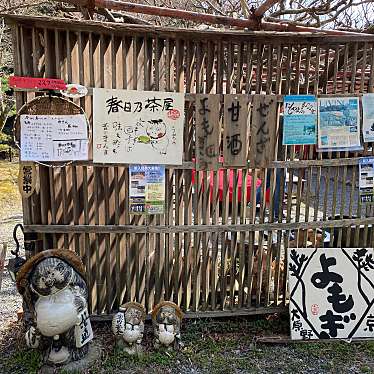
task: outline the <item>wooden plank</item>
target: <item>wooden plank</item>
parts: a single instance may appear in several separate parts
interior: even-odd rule
[[[247,165],[248,143],[249,102],[247,96],[243,95],[238,96],[233,94],[231,95],[225,95],[224,100],[224,117],[223,152],[224,166],[238,167]]]
[[[198,94],[196,98],[196,168],[199,170],[217,170],[220,151],[220,131],[219,112],[220,98],[216,95]]]
[[[354,218],[334,220],[302,222],[280,222],[256,224],[236,224],[214,225],[189,225],[171,226],[167,225],[163,226],[147,226],[143,225],[139,227],[132,225],[73,225],[41,225],[37,224],[33,225],[24,225],[25,232],[44,232],[48,233],[52,232],[61,233],[95,233],[99,234],[108,233],[135,233],[139,234],[150,233],[203,232],[211,232],[216,231],[221,233],[225,231],[257,231],[280,230],[307,229],[342,227],[347,227],[363,225],[369,225],[374,223],[374,217],[367,217],[363,218]]]
[[[252,120],[250,131],[251,136],[250,153],[250,159],[254,167],[267,167],[269,163],[275,159],[276,122],[277,110],[277,101],[270,95],[254,95],[253,99]]]

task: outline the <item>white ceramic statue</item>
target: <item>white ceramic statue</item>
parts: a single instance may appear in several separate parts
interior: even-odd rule
[[[21,268],[17,274],[17,287],[32,315],[32,323],[26,334],[26,343],[31,348],[39,348],[44,350],[46,362],[52,364],[63,364],[81,359],[88,351],[88,342],[92,340],[93,335],[87,307],[88,292],[84,274],[84,268],[80,259],[74,252],[67,250],[46,250],[30,258]]]
[[[122,344],[125,351],[130,355],[139,354],[142,352],[141,344],[144,332],[144,322],[146,314],[144,308],[141,304],[134,302],[131,302],[124,304],[119,308],[119,312],[113,317],[112,324],[112,330],[114,334]]]
[[[152,319],[154,334],[154,347],[158,348],[162,346],[170,348],[179,349],[181,342],[180,328],[183,315],[182,311],[175,303],[168,301],[164,301],[155,306],[152,312]]]

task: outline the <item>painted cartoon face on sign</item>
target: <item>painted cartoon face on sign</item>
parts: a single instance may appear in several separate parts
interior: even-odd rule
[[[148,121],[148,123],[146,131],[149,136],[153,139],[159,139],[165,136],[166,134],[166,126],[162,119],[157,119],[159,120],[152,120]]]
[[[169,140],[166,131],[166,126],[162,119],[157,119],[159,120],[154,120],[148,121],[146,132],[150,138],[150,142],[154,150],[158,151],[162,155],[167,155],[167,149],[169,144]]]

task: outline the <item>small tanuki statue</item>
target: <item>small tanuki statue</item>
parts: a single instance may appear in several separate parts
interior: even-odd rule
[[[142,351],[141,343],[143,338],[144,330],[144,323],[146,315],[144,306],[136,302],[129,302],[124,304],[119,308],[119,312],[113,317],[112,324],[112,330],[117,339],[118,345],[123,347],[124,351],[131,355],[140,354]]]
[[[181,322],[183,318],[183,314],[181,310],[175,303],[168,301],[164,301],[156,305],[152,312],[152,321],[154,333],[154,346],[156,349],[162,346],[169,348],[179,349],[181,344],[181,337],[180,332]]]
[[[25,302],[26,306],[31,314],[31,325],[26,333],[26,343],[31,348],[38,348],[43,351],[46,362],[50,364],[65,364],[71,361],[76,361],[84,357],[88,351],[88,342],[92,340],[93,334],[87,308],[88,292],[84,274],[84,267],[79,257],[69,250],[45,250],[27,260],[17,273],[17,287]]]

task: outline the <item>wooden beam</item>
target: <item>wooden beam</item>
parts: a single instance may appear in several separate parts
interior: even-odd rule
[[[257,17],[262,17],[266,11],[279,2],[279,0],[265,0],[254,12],[253,14]]]
[[[136,13],[175,18],[193,21],[199,23],[214,24],[258,30],[260,27],[259,23],[255,17],[248,19],[242,19],[217,15],[206,14],[195,12],[163,7],[151,6],[147,5],[114,0],[88,0],[65,0],[64,2],[86,7],[93,3],[99,8],[105,8],[117,11],[126,11],[132,13]]]
[[[191,39],[216,40],[227,41],[227,40],[239,42],[248,39],[252,40],[261,38],[263,43],[267,42],[275,45],[289,42],[309,44],[312,40],[316,43],[322,43],[327,45],[339,43],[358,42],[374,42],[374,34],[349,33],[343,34],[331,30],[333,35],[329,34],[327,30],[312,29],[312,31],[303,31],[296,27],[296,30],[283,24],[279,26],[279,31],[266,30],[254,31],[249,30],[245,31],[237,29],[199,30],[188,28],[169,27],[149,25],[129,24],[120,22],[114,23],[72,19],[47,17],[45,16],[28,16],[20,15],[0,14],[0,17],[4,17],[9,24],[14,23],[31,26],[33,25],[38,27],[42,24],[48,28],[69,28],[69,30],[97,32],[120,35],[125,32],[133,34],[142,35],[146,32],[150,32],[160,37],[168,37],[177,35],[182,38]],[[269,23],[263,23],[261,24],[266,27]]]
[[[230,232],[263,231],[267,231],[286,230],[286,231],[303,229],[301,230],[313,229],[347,227],[366,225],[374,225],[374,217],[368,217],[366,218],[356,218],[336,220],[330,220],[302,222],[294,222],[247,224],[232,224],[208,225],[204,224],[200,225],[167,225],[151,226],[141,225],[137,226],[131,225],[48,225],[37,224],[29,225],[24,225],[24,232],[49,233],[80,233],[117,234],[130,233],[134,234],[155,233],[178,233],[215,232],[219,233]]]

